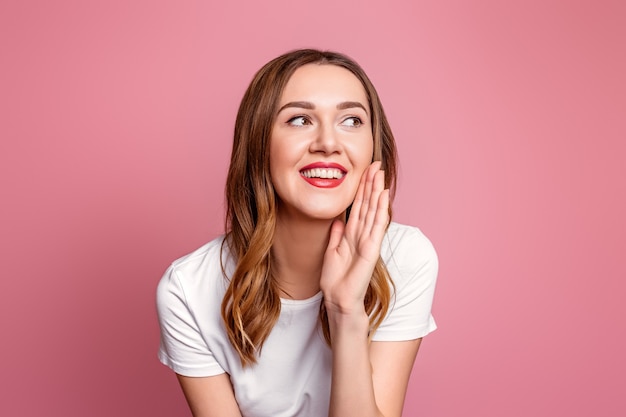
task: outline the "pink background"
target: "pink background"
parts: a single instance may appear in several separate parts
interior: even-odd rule
[[[0,282],[1,416],[156,416],[189,415],[172,372],[157,362],[158,331],[154,305],[155,285],[169,263],[222,231],[224,181],[237,105],[253,73],[269,59],[292,48],[310,46],[344,51],[361,63],[378,87],[397,138],[401,159],[400,191],[395,205],[396,221],[419,225],[439,250],[441,270],[434,310],[440,329],[425,339],[415,367],[405,408],[407,416],[613,416],[626,414],[625,311],[626,188],[624,164],[626,157],[626,9],[622,1],[367,1],[266,2],[3,0],[0,6],[0,181],[0,256],[4,272]]]

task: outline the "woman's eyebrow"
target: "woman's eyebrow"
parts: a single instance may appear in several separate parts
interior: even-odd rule
[[[287,103],[280,108],[278,112],[279,113],[287,108],[301,108],[311,110],[315,109],[315,105],[313,103],[305,101],[295,101]],[[364,105],[359,102],[353,101],[340,102],[342,103],[337,104],[336,108],[339,110],[343,110],[351,108],[359,108],[363,109],[367,114],[368,112]]]
[[[348,101],[346,102],[342,102],[337,105],[337,109],[342,110],[351,108],[355,108],[355,107],[363,109],[367,114],[368,112],[364,105],[363,106],[360,102],[352,101]]]
[[[296,102],[291,102],[287,103],[280,108],[278,112],[279,113],[285,109],[288,108],[300,108],[312,110],[315,109],[315,105],[313,103],[304,101],[294,101]]]

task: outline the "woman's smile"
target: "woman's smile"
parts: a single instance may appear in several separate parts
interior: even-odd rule
[[[341,164],[318,162],[305,166],[300,172],[304,180],[315,187],[324,188],[333,188],[339,186],[345,178],[346,170]]]

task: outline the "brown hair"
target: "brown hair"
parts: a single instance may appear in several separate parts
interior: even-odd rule
[[[296,69],[304,65],[313,63],[339,66],[348,70],[360,80],[368,98],[372,123],[374,147],[373,160],[380,160],[385,174],[385,187],[389,188],[392,196],[395,190],[395,180],[397,175],[395,142],[378,95],[372,83],[358,64],[343,54],[309,49],[291,51],[272,60],[257,72],[244,95],[237,114],[231,158],[226,185],[226,236],[223,243],[227,245],[231,256],[236,260],[236,267],[232,275],[221,306],[221,313],[230,342],[237,351],[243,366],[255,363],[257,355],[279,316],[281,307],[280,294],[272,273],[271,249],[276,221],[276,198],[269,171],[269,144],[273,124],[284,87]],[[371,334],[380,324],[388,311],[393,283],[380,257],[374,270],[364,302],[366,311],[370,317]],[[327,315],[322,301],[320,309],[320,318],[326,342],[331,343]]]

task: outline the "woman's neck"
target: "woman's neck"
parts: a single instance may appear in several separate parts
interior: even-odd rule
[[[295,219],[291,217],[287,217],[278,215],[272,248],[274,276],[278,283],[284,298],[303,299],[309,298],[319,292],[319,282],[324,254],[327,247],[332,220]]]

